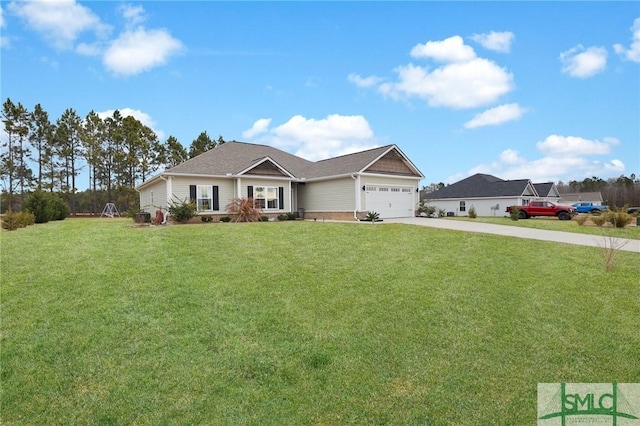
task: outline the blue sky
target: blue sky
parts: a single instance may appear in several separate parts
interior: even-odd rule
[[[426,176],[421,185],[440,182],[451,183],[480,171],[506,179],[530,178],[535,182],[580,180],[593,176],[607,178],[640,173],[640,2],[224,2],[200,1],[84,2],[64,0],[58,1],[2,1],[1,6],[1,89],[3,101],[8,97],[31,110],[39,102],[54,121],[69,107],[83,117],[91,110],[108,115],[115,109],[132,115],[155,130],[162,142],[172,134],[187,147],[203,131],[216,138],[268,144],[313,161],[395,142]]]

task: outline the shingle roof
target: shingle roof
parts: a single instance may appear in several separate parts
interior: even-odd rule
[[[212,175],[223,176],[229,174],[236,174],[268,157],[284,168],[295,177],[303,177],[304,172],[315,164],[299,157],[269,146],[232,141],[222,144],[180,164],[165,171],[169,173],[195,175]]]
[[[503,180],[494,176],[486,174],[476,174],[436,191],[426,194],[427,199],[471,198],[486,197],[503,197],[518,196],[522,195],[530,182],[528,179],[512,180]]]
[[[233,141],[223,144],[167,170],[166,173],[192,175],[205,175],[224,176],[228,174],[235,175],[265,159],[270,158],[296,178],[301,179],[310,179],[358,173],[392,148],[399,149],[393,145],[389,145],[319,161],[312,162],[270,146]],[[420,172],[416,168],[416,175],[421,176]]]
[[[551,182],[546,182],[544,183],[535,183],[533,187],[537,190],[536,191],[540,197],[547,197],[549,194],[555,183]]]

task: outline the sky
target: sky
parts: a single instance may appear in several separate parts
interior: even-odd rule
[[[47,1],[3,1],[0,5],[1,95],[31,110],[40,103],[54,123],[68,107],[84,118],[92,109],[105,117],[117,109],[154,129],[161,142],[174,135],[187,149],[203,130],[211,137],[270,145],[313,161],[395,143],[425,175],[422,186],[440,182],[449,184],[479,172],[505,179],[530,179],[535,182],[582,180],[594,176],[605,179],[640,174],[640,2],[522,2],[427,2],[331,2],[101,1],[51,0]]]

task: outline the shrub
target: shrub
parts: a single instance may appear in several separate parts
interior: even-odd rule
[[[213,218],[212,216],[201,216],[201,220],[202,222],[207,223],[212,222]]]
[[[35,218],[34,214],[30,212],[24,211],[18,213],[11,210],[4,214],[1,222],[2,228],[10,231],[29,226],[35,224]]]
[[[255,207],[253,198],[247,197],[236,197],[226,206],[227,212],[232,215],[231,222],[255,222],[259,220],[262,215],[262,209]]]
[[[519,210],[519,208],[515,206],[511,206],[510,211],[510,216],[511,220],[516,221],[520,220],[519,219],[520,208]]]
[[[572,219],[575,221],[580,225],[582,226],[590,217],[590,216],[585,214],[581,214],[576,216]]]
[[[32,212],[25,211],[23,211],[18,214],[18,219],[21,227],[25,227],[36,224],[35,223],[35,217]]]
[[[219,218],[220,222],[227,223],[231,221],[231,218],[228,216],[224,216]]]
[[[285,214],[287,215],[286,216],[287,220],[293,220],[297,219],[298,215],[298,213],[296,212],[289,212]]]
[[[438,209],[438,217],[445,217],[446,213],[446,209]]]
[[[168,211],[173,216],[174,220],[180,223],[186,223],[196,215],[197,207],[195,202],[188,202],[185,200],[178,202],[170,201]]]
[[[264,215],[259,218],[260,223],[261,222],[267,222],[269,221],[269,217]]]
[[[610,223],[617,228],[623,228],[627,225],[632,222],[633,216],[626,212],[628,208],[624,207],[611,210],[607,210],[604,214],[606,221]]]
[[[19,214],[10,210],[2,216],[2,223],[1,221],[2,228],[10,231],[18,229],[20,227],[20,223]]]
[[[52,220],[63,220],[70,215],[70,210],[66,202],[61,198],[57,195],[54,194],[50,194],[51,202],[53,213]]]
[[[477,213],[474,207],[472,205],[470,209],[469,208],[468,216],[469,218],[473,218],[473,219],[477,218]]]
[[[287,216],[284,214],[279,214],[277,217],[277,218],[279,221],[283,221],[287,220]]]
[[[378,220],[379,220],[379,213],[372,211],[367,211],[366,213],[365,220],[374,222]]]
[[[606,221],[606,217],[602,215],[598,216],[592,216],[591,219],[592,223],[599,227],[603,226]]]
[[[35,223],[46,223],[53,219],[56,213],[54,209],[52,199],[47,194],[40,190],[36,190],[26,198],[23,207],[23,209],[32,213],[35,218]]]

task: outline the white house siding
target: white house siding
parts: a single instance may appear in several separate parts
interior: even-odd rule
[[[224,213],[226,210],[226,206],[235,196],[235,187],[233,179],[227,179],[199,177],[172,177],[172,201],[176,202],[189,201],[190,195],[190,185],[207,185],[218,186],[219,196],[219,204],[220,210],[212,213]]]
[[[309,182],[299,188],[298,195],[298,206],[308,211],[319,212],[347,212],[355,210],[355,183],[354,179],[350,177],[323,181]]]
[[[291,212],[291,201],[290,184],[288,180],[280,179],[259,179],[248,177],[243,177],[241,180],[241,194],[238,195],[245,198],[248,194],[248,186],[254,186],[252,187],[260,186],[279,187],[283,187],[284,191],[284,209],[273,209],[265,210],[265,213],[276,212]]]
[[[419,181],[418,179],[405,178],[399,177],[392,177],[374,176],[360,175],[360,186],[374,185],[381,186],[398,187],[405,188],[410,187],[412,191],[414,202],[413,210],[416,211],[419,203],[419,194],[417,190]],[[360,202],[361,210],[365,211],[369,210],[366,205],[366,191],[360,190]]]
[[[154,215],[156,210],[162,209],[166,209],[167,204],[166,195],[166,182],[159,178],[156,182],[140,190],[140,209],[143,211],[148,212]]]
[[[517,198],[476,199],[470,198],[465,200],[465,212],[460,212],[460,199],[434,200],[427,200],[427,205],[436,207],[437,210],[443,209],[447,212],[452,212],[457,216],[468,216],[469,209],[473,206],[478,216],[493,217],[502,217],[508,215],[505,210],[509,206],[523,204],[523,199],[519,197]],[[497,206],[497,209],[493,209]]]

